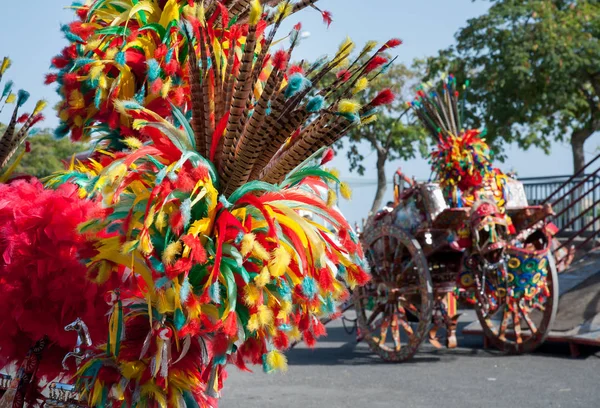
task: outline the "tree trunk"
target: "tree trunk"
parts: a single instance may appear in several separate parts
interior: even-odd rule
[[[574,174],[581,170],[585,165],[585,159],[584,144],[587,139],[593,134],[593,131],[588,128],[584,128],[573,132],[571,139],[572,152],[573,156]]]
[[[385,165],[387,158],[387,152],[383,152],[378,149],[377,152],[377,189],[374,201],[371,209],[371,213],[377,212],[382,206],[383,199],[387,188],[386,182],[387,183],[385,171]]]

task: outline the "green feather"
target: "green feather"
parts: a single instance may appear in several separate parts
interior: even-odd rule
[[[108,27],[100,29],[99,29],[94,33],[101,35],[107,35],[124,36],[128,36],[132,33],[130,29],[126,27],[117,26],[115,27]]]
[[[240,199],[249,193],[257,191],[268,192],[276,192],[280,190],[278,186],[265,182],[256,180],[245,184],[236,190],[230,196],[228,200],[230,203],[234,204]]]
[[[152,24],[148,24],[141,28],[139,30],[140,34],[143,31],[147,30],[154,31],[160,38],[164,37],[166,29],[157,23],[150,23]]]
[[[228,266],[229,262],[226,262],[224,257],[221,266],[220,271],[225,280],[227,288],[227,298],[229,305],[229,310],[234,311],[236,307],[237,301],[237,287],[232,269]]]
[[[196,148],[196,144],[193,130],[189,123],[187,119],[179,109],[175,105],[171,104],[172,109],[174,117],[183,125],[185,132],[186,137],[187,135],[187,142],[194,150],[198,150]]]
[[[329,180],[339,184],[341,181],[330,173],[324,170],[317,166],[309,166],[301,169],[291,174],[280,184],[281,186],[292,185],[296,184],[300,182],[304,179],[308,177],[318,177],[325,180]]]

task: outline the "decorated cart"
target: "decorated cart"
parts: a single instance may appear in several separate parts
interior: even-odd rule
[[[388,361],[403,361],[411,358],[426,338],[436,347],[441,347],[437,334],[439,328],[446,328],[447,347],[455,347],[457,318],[456,299],[473,305],[486,335],[493,345],[508,353],[531,352],[545,340],[555,316],[558,302],[557,273],[550,247],[554,227],[547,219],[553,214],[550,206],[529,206],[521,183],[505,175],[491,166],[490,150],[479,131],[463,130],[459,120],[462,112],[453,80],[451,76],[439,90],[420,90],[417,99],[412,104],[423,123],[438,138],[438,145],[432,156],[432,167],[436,174],[435,182],[417,183],[399,171],[394,176],[395,208],[383,210],[368,219],[361,237],[373,280],[353,293],[360,335],[379,356]]]

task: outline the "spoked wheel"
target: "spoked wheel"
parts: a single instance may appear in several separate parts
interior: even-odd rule
[[[362,239],[371,271],[372,279],[365,287],[360,288],[354,292],[354,299],[360,333],[371,349],[386,361],[404,361],[410,359],[417,351],[421,343],[427,336],[432,317],[433,305],[433,292],[430,274],[426,259],[418,242],[401,229],[388,224],[374,227],[365,232]]]
[[[486,337],[493,345],[502,351],[511,354],[527,353],[534,350],[544,342],[550,331],[557,312],[559,294],[558,287],[558,277],[554,259],[551,252],[539,262],[544,264],[540,279],[546,280],[538,296],[528,300],[524,297],[517,298],[506,296],[498,299],[495,305],[489,302],[490,298],[480,297],[480,301],[475,307],[477,315]],[[509,281],[520,277],[511,276],[509,271]]]

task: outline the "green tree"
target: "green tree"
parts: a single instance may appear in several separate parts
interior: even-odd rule
[[[390,89],[396,96],[394,102],[383,109],[379,114],[376,121],[354,128],[341,142],[338,147],[347,145],[347,157],[349,161],[349,169],[363,175],[365,170],[363,162],[365,157],[360,145],[367,143],[376,154],[377,188],[371,210],[373,212],[381,208],[384,196],[387,189],[387,178],[385,170],[385,165],[388,161],[401,159],[405,160],[414,158],[418,152],[426,155],[426,135],[422,127],[416,123],[411,112],[407,110],[406,103],[412,95],[419,72],[399,63],[392,65],[387,73],[379,76],[369,83],[368,87],[361,94],[361,102],[365,103],[374,98],[381,90]]]
[[[31,151],[26,153],[17,167],[14,174],[26,174],[41,178],[65,168],[65,162],[69,162],[74,154],[87,150],[89,146],[82,144],[74,144],[68,139],[63,139],[57,140],[51,135],[51,131],[46,129],[33,136],[30,136],[27,140],[30,144]],[[13,159],[17,156],[18,152]]]
[[[467,99],[471,111],[470,124],[476,126],[484,125],[488,130],[488,141],[500,152],[503,144],[515,142],[525,149],[533,145],[543,148],[548,153],[552,140],[570,141],[573,153],[574,170],[578,172],[585,164],[584,143],[600,127],[600,2],[590,0],[490,0],[491,6],[487,14],[470,20],[456,35],[457,45],[442,51],[428,62],[428,80],[443,72],[453,72],[460,83],[470,78],[470,86]]]

